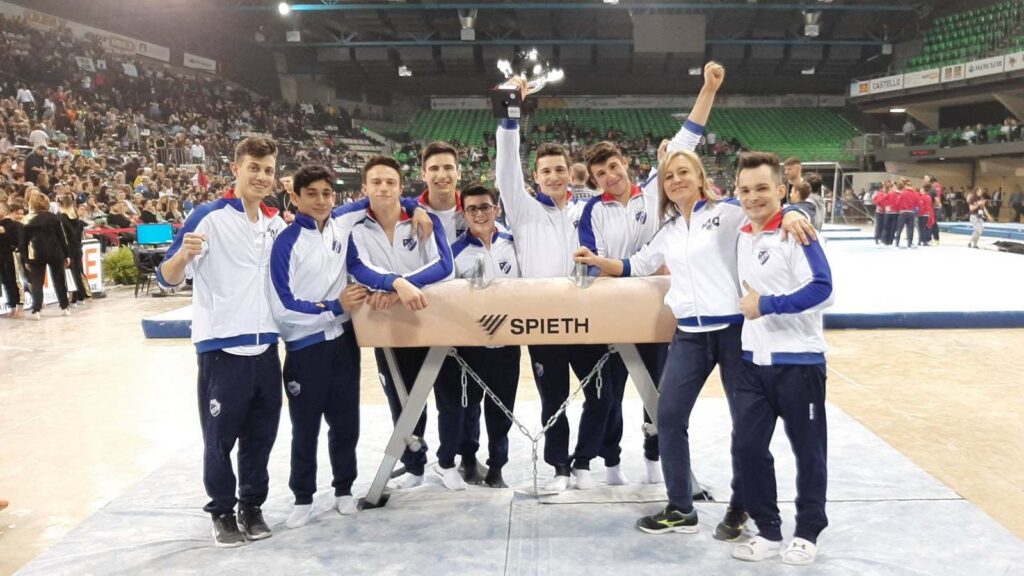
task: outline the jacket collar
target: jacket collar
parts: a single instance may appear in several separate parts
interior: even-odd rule
[[[642,192],[639,186],[635,184],[632,184],[631,187],[629,199],[630,200],[637,197],[642,195]],[[604,203],[609,203],[617,201],[610,193],[606,192],[601,195],[601,201]]]
[[[761,231],[763,233],[775,233],[781,226],[783,218],[783,213],[781,209],[769,220]],[[753,228],[752,223],[748,221],[746,224],[741,227],[741,232],[749,234],[753,234]]]
[[[557,205],[553,199],[549,196],[545,194],[538,189],[536,196],[536,200],[548,206],[557,207]],[[572,201],[573,196],[571,190],[567,190],[566,205],[567,207]]]
[[[399,223],[411,220],[411,218],[403,207],[400,211]],[[379,220],[376,216],[371,208],[367,208],[367,216],[374,221],[379,223]]]
[[[427,189],[419,196],[418,201],[420,205],[429,208],[429,189]],[[456,213],[460,213],[463,211],[460,194],[457,190],[455,193],[455,207]]]
[[[244,212],[244,206],[241,200],[235,194],[234,188],[231,188],[224,194],[223,198],[229,201],[232,206],[238,210]],[[261,202],[260,201],[259,208],[266,218],[272,218],[278,214],[278,210],[270,207]]]
[[[468,243],[475,246],[482,247],[484,246],[483,242],[472,234],[468,229],[464,234],[467,242]],[[500,236],[500,231],[496,228],[492,236],[491,241],[492,246]]]

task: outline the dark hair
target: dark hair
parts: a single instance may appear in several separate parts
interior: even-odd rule
[[[770,167],[772,176],[777,183],[781,183],[780,159],[777,154],[770,152],[744,152],[740,154],[737,163],[736,180],[743,169],[755,169],[763,165],[767,165]]]
[[[253,136],[244,139],[235,147],[235,163],[240,162],[245,155],[255,158],[261,158],[277,155],[277,145],[271,138]]]
[[[797,157],[793,156],[788,158],[782,163],[786,166],[797,165],[801,165],[801,160]]]
[[[621,158],[625,159],[619,147],[610,141],[603,141],[589,147],[586,151],[584,155],[585,160],[588,171],[594,165],[606,162],[612,158],[617,156]]]
[[[293,175],[293,185],[292,190],[297,194],[301,193],[302,188],[308,187],[311,184],[320,180],[326,180],[333,191],[334,175],[329,169],[322,165],[316,164],[313,165],[306,165],[299,168]]]
[[[377,166],[386,166],[393,169],[398,173],[399,179],[399,183],[401,186],[403,180],[402,178],[401,165],[393,158],[389,156],[378,155],[370,158],[363,167],[362,172],[362,181],[365,185],[369,170]]]
[[[565,161],[566,168],[568,169],[570,165],[570,161],[569,156],[566,150],[562,145],[550,142],[547,142],[542,144],[537,148],[534,163],[534,167],[536,170],[536,163],[540,158],[548,156],[561,156]]]
[[[485,185],[479,183],[475,183],[469,185],[462,189],[460,195],[463,203],[467,197],[487,195],[493,203],[497,204],[498,200],[498,194],[491,188]]]
[[[457,149],[447,142],[441,141],[433,141],[425,146],[421,154],[421,169],[425,168],[426,163],[429,158],[435,155],[444,154],[452,154],[455,160],[456,166],[459,164],[459,155]]]
[[[793,187],[793,191],[795,191],[799,197],[800,201],[804,201],[808,198],[811,193],[811,186],[808,182],[804,181],[797,184]]]
[[[811,173],[804,176],[804,181],[809,185],[810,189],[810,193],[820,194],[822,189],[823,183],[822,179],[820,175],[816,173]]]

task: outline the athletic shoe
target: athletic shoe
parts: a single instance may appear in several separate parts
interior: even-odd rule
[[[562,474],[557,472],[554,478],[546,483],[544,489],[549,492],[561,492],[568,489],[569,482],[569,478],[568,474]]]
[[[732,552],[733,558],[745,561],[754,562],[759,562],[778,554],[781,548],[781,541],[774,541],[768,540],[758,535],[746,541],[735,545]]]
[[[40,312],[35,311],[30,313],[30,319],[37,321],[41,320],[41,316]]]
[[[230,548],[242,546],[246,543],[246,538],[239,529],[235,516],[232,512],[213,517],[212,534],[215,546],[219,548]]]
[[[636,523],[636,527],[643,532],[651,534],[660,534],[674,532],[688,534],[697,533],[699,528],[698,514],[695,509],[688,514],[667,507],[662,511],[650,516],[641,517]]]
[[[458,471],[465,483],[477,485],[483,481],[478,463],[476,459],[463,457],[458,467]]]
[[[714,534],[714,538],[721,541],[734,542],[742,535],[745,522],[749,519],[749,515],[745,512],[739,509],[729,506],[724,518],[716,527]]]
[[[576,489],[581,490],[586,490],[594,487],[594,482],[590,470],[573,468],[572,473],[576,480]]]
[[[272,536],[272,532],[264,520],[260,506],[248,506],[240,505],[238,515],[238,525],[248,540],[260,540],[268,538]]]
[[[407,489],[414,488],[421,485],[423,482],[424,478],[423,474],[417,475],[407,472],[405,474],[389,482],[388,486],[393,489]]]
[[[621,464],[606,468],[606,484],[610,486],[615,485],[629,485],[629,480],[621,469]]]
[[[489,470],[484,480],[484,484],[492,488],[508,488],[508,486],[503,479],[501,469],[497,467],[492,466]]]
[[[286,527],[292,529],[304,526],[310,519],[312,511],[312,504],[307,504],[303,505],[296,505],[294,506],[285,523]]]
[[[66,317],[70,316],[71,314],[71,312],[70,307],[62,310],[62,315]]]
[[[358,502],[350,495],[337,496],[335,500],[334,508],[340,515],[347,516],[355,514],[358,510]]]
[[[451,468],[445,468],[438,465],[434,470],[441,479],[443,484],[448,490],[457,491],[467,490],[467,484],[462,478],[454,464]]]
[[[802,566],[809,565],[814,562],[816,555],[816,544],[802,538],[794,538],[786,549],[782,550],[780,553],[783,563],[790,565],[795,565]]]

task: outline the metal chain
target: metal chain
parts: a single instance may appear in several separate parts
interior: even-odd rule
[[[533,434],[498,397],[463,359],[454,347],[449,349],[448,355],[452,357],[459,365],[462,371],[463,407],[467,407],[467,396],[466,392],[467,376],[471,378],[481,387],[483,391],[528,440],[532,442],[532,452],[531,456],[534,494],[538,494],[538,445],[540,440],[565,412],[571,402],[594,378],[599,399],[603,383],[602,369],[612,355],[611,351],[605,353],[586,376],[580,380],[579,386],[571,393],[538,433]]]

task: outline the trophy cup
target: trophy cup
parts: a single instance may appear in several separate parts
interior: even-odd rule
[[[526,79],[527,83],[526,95],[537,93],[548,83],[560,81],[564,76],[564,72],[559,68],[555,68],[547,61],[540,60],[536,49],[517,52],[512,61],[501,59],[497,62],[497,66],[507,80],[496,86],[491,95],[493,111],[496,117],[518,119],[530,113],[536,106],[536,100],[524,101],[518,85],[510,80],[516,77]]]

